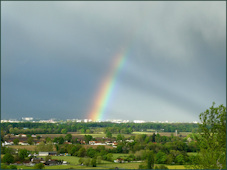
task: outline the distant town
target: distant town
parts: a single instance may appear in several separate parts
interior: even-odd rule
[[[119,123],[150,123],[148,122],[155,123],[199,123],[196,121],[189,122],[171,121],[167,121],[169,120],[163,121],[154,121],[136,120],[131,120],[133,121],[128,120],[116,119],[111,119],[94,121],[91,119],[73,119],[59,120],[55,118],[47,119],[46,120],[30,117],[23,117],[20,119],[7,119],[1,120],[1,123],[7,122],[12,123],[26,122],[43,123],[48,123],[71,122],[83,123],[94,122],[102,122]]]

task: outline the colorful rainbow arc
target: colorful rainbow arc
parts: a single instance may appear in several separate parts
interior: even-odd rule
[[[102,119],[106,108],[110,99],[112,93],[114,89],[118,75],[125,62],[126,56],[126,50],[122,51],[115,56],[114,55],[114,60],[112,65],[111,65],[109,74],[105,77],[104,81],[102,82],[97,95],[96,95],[93,106],[90,112],[89,113],[89,118],[93,120],[93,121],[97,121]]]

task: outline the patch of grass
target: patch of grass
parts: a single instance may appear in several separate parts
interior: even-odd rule
[[[166,166],[170,169],[186,169],[184,165],[164,165]]]
[[[13,145],[11,146],[7,146],[14,149],[26,149],[30,151],[35,151],[35,150],[37,146],[35,145],[24,145],[26,146],[20,145]]]
[[[119,167],[117,168],[124,169],[138,169],[140,164],[142,163],[140,163],[134,162],[136,163],[132,162],[134,163],[115,163],[101,164],[98,166],[106,169],[114,168]]]

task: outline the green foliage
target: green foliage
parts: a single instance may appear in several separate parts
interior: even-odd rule
[[[4,163],[5,163],[9,164],[14,162],[14,158],[12,154],[8,153],[7,153],[3,156],[2,161]]]
[[[2,163],[1,164],[1,169],[8,169],[10,168],[6,165]]]
[[[39,142],[41,143],[37,146],[37,150],[40,151],[53,151],[53,144],[49,143],[45,144],[44,142]],[[58,150],[58,149],[57,148],[57,150]]]
[[[70,134],[68,134],[65,136],[65,140],[69,142],[73,141],[72,140],[72,135]]]
[[[185,161],[184,160],[184,156],[181,154],[177,156],[176,159],[175,159],[178,164],[183,165]]]
[[[91,159],[89,158],[85,158],[84,164],[87,166],[89,166],[91,162]]]
[[[24,159],[27,158],[29,153],[28,154],[28,150],[24,149],[20,149],[18,153],[19,159],[22,161],[26,160]]]
[[[17,166],[15,165],[11,165],[10,164],[9,169],[17,169]]]
[[[96,167],[96,158],[93,158],[91,161],[91,165],[92,167]]]
[[[106,160],[109,161],[113,161],[113,154],[109,153],[106,155]]]
[[[14,145],[18,145],[19,143],[19,139],[17,138],[13,140]]]
[[[33,139],[34,138],[30,137],[27,139],[27,143],[30,145],[34,144],[33,143]]]
[[[197,141],[199,144],[200,152],[198,159],[197,159],[192,162],[194,168],[217,169],[226,169],[226,107],[222,105],[218,107],[214,107],[215,103],[213,101],[213,105],[208,109],[204,112],[200,114],[200,116],[201,124],[199,124],[199,128],[198,130],[200,135],[201,136],[197,137]]]
[[[86,135],[84,136],[86,144],[90,143],[88,142],[90,141],[94,138],[90,135]]]
[[[101,164],[102,158],[103,157],[99,156],[97,158],[97,163],[100,164]]]
[[[49,155],[45,157],[45,161],[49,161],[47,160],[51,159],[51,156]]]
[[[155,169],[168,169],[168,167],[164,165],[158,165],[160,166],[155,166]]]
[[[41,136],[36,136],[36,137],[38,140],[41,139]]]
[[[109,138],[113,137],[112,136],[112,133],[109,131],[106,132],[106,137]]]
[[[96,151],[92,148],[88,148],[87,151],[87,156],[91,157],[91,158],[95,157],[96,153]]]
[[[62,134],[66,134],[67,132],[67,130],[66,129],[62,129],[61,132]]]
[[[155,159],[156,163],[158,164],[162,164],[166,163],[167,157],[165,153],[161,151],[160,151],[156,154]]]
[[[84,158],[81,158],[78,160],[79,164],[83,164],[85,160]]]
[[[86,149],[83,147],[79,149],[77,156],[82,157],[86,156]]]
[[[147,154],[147,169],[153,169],[154,165],[154,156],[153,151],[149,151]]]
[[[45,165],[42,163],[37,163],[36,165],[35,163],[34,169],[44,169]]]

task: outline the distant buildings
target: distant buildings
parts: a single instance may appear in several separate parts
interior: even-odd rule
[[[186,122],[170,121],[166,120],[167,121],[149,121],[139,120],[135,120],[129,121],[131,120],[114,119],[110,119],[99,121],[101,120],[95,121],[94,121],[91,119],[67,119],[66,122],[74,122],[80,123],[97,122],[103,122],[120,123],[194,123],[196,124],[200,122],[196,121]],[[48,120],[42,120],[31,117],[22,117],[21,121],[15,120],[17,119],[1,120],[1,123],[7,122],[12,123],[27,122],[27,121],[39,123],[63,123],[66,121],[62,120],[55,121],[57,120],[53,118]]]
[[[32,121],[33,119],[33,117],[22,117],[22,121]]]

